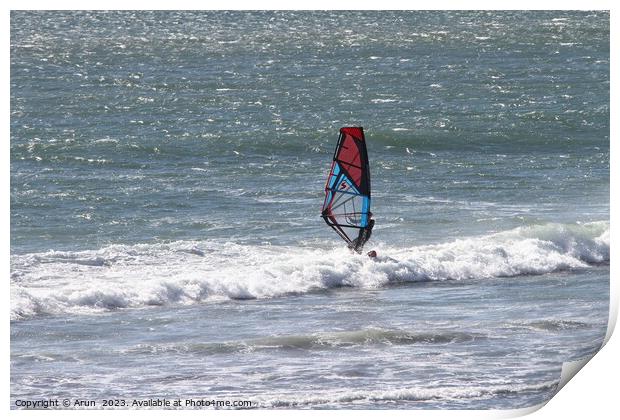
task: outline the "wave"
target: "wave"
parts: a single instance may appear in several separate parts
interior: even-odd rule
[[[555,320],[551,319],[549,320],[545,320],[529,322],[517,323],[516,326],[521,326],[525,328],[529,328],[538,330],[551,331],[559,331],[571,329],[579,329],[591,327],[591,325],[587,323],[577,321],[567,320]]]
[[[476,399],[490,398],[497,395],[506,395],[517,394],[521,395],[525,393],[539,394],[547,392],[552,394],[557,389],[558,381],[549,381],[535,384],[495,384],[468,386],[433,387],[425,386],[386,390],[382,391],[376,390],[355,390],[319,393],[315,393],[311,396],[306,395],[302,396],[292,394],[283,394],[271,396],[265,396],[258,404],[263,407],[284,408],[323,405],[337,405],[342,403],[361,402],[382,402],[427,401],[464,400],[471,404],[471,400]]]
[[[581,269],[595,264],[609,264],[609,222],[593,222],[581,224],[548,224],[523,227],[484,236],[465,238],[434,245],[400,248],[385,246],[379,248],[380,257],[372,260],[364,256],[353,255],[341,247],[326,249],[294,246],[242,245],[230,242],[202,241],[181,241],[163,244],[113,245],[98,250],[73,252],[52,251],[11,256],[11,318],[17,320],[46,314],[87,313],[155,305],[192,304],[225,299],[253,299],[270,298],[342,287],[376,288],[395,283],[429,281],[480,279],[542,274],[563,270]]]
[[[148,354],[157,353],[194,353],[201,354],[240,353],[279,349],[284,350],[317,350],[365,345],[383,345],[442,344],[471,342],[486,338],[483,334],[451,331],[441,332],[417,332],[376,328],[369,328],[353,331],[328,332],[302,335],[291,335],[266,337],[240,341],[199,343],[141,344],[124,351],[128,353]]]

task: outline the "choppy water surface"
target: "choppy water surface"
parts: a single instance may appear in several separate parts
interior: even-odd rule
[[[248,398],[264,408],[519,408],[545,401],[554,393],[562,362],[592,354],[601,344],[607,324],[609,277],[609,16],[606,12],[12,12],[11,19],[11,402],[18,398]],[[339,126],[364,125],[369,149],[376,227],[369,247],[377,249],[380,259],[352,256],[319,217],[324,185]]]

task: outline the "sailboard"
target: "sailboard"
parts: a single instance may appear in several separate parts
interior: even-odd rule
[[[362,127],[342,127],[340,132],[331,167],[325,186],[325,197],[322,209],[322,217],[328,225],[334,229],[347,243],[349,247],[360,253],[365,241],[360,242],[358,238],[363,236],[363,231],[369,231],[374,223],[371,218],[372,214],[370,210],[371,198],[371,189],[369,163],[364,134]]]

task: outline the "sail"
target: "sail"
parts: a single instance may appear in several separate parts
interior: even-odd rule
[[[370,179],[369,164],[364,135],[362,127],[345,127],[340,129],[340,134],[334,155],[330,172],[328,176],[325,188],[325,198],[322,210],[322,217],[349,245],[355,247],[355,241],[361,230],[367,227],[371,218],[370,207]]]

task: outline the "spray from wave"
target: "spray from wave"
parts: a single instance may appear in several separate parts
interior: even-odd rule
[[[460,239],[442,244],[405,248],[380,247],[380,258],[375,260],[352,254],[341,248],[329,250],[279,246],[251,246],[210,241],[196,242],[181,241],[165,244],[115,245],[93,251],[32,253],[11,256],[11,318],[15,320],[46,314],[83,313],[158,305],[202,303],[211,300],[268,298],[342,287],[374,288],[404,282],[478,279],[539,274],[584,268],[592,264],[609,264],[609,222],[595,222],[582,224],[550,224],[524,227],[485,236]]]

